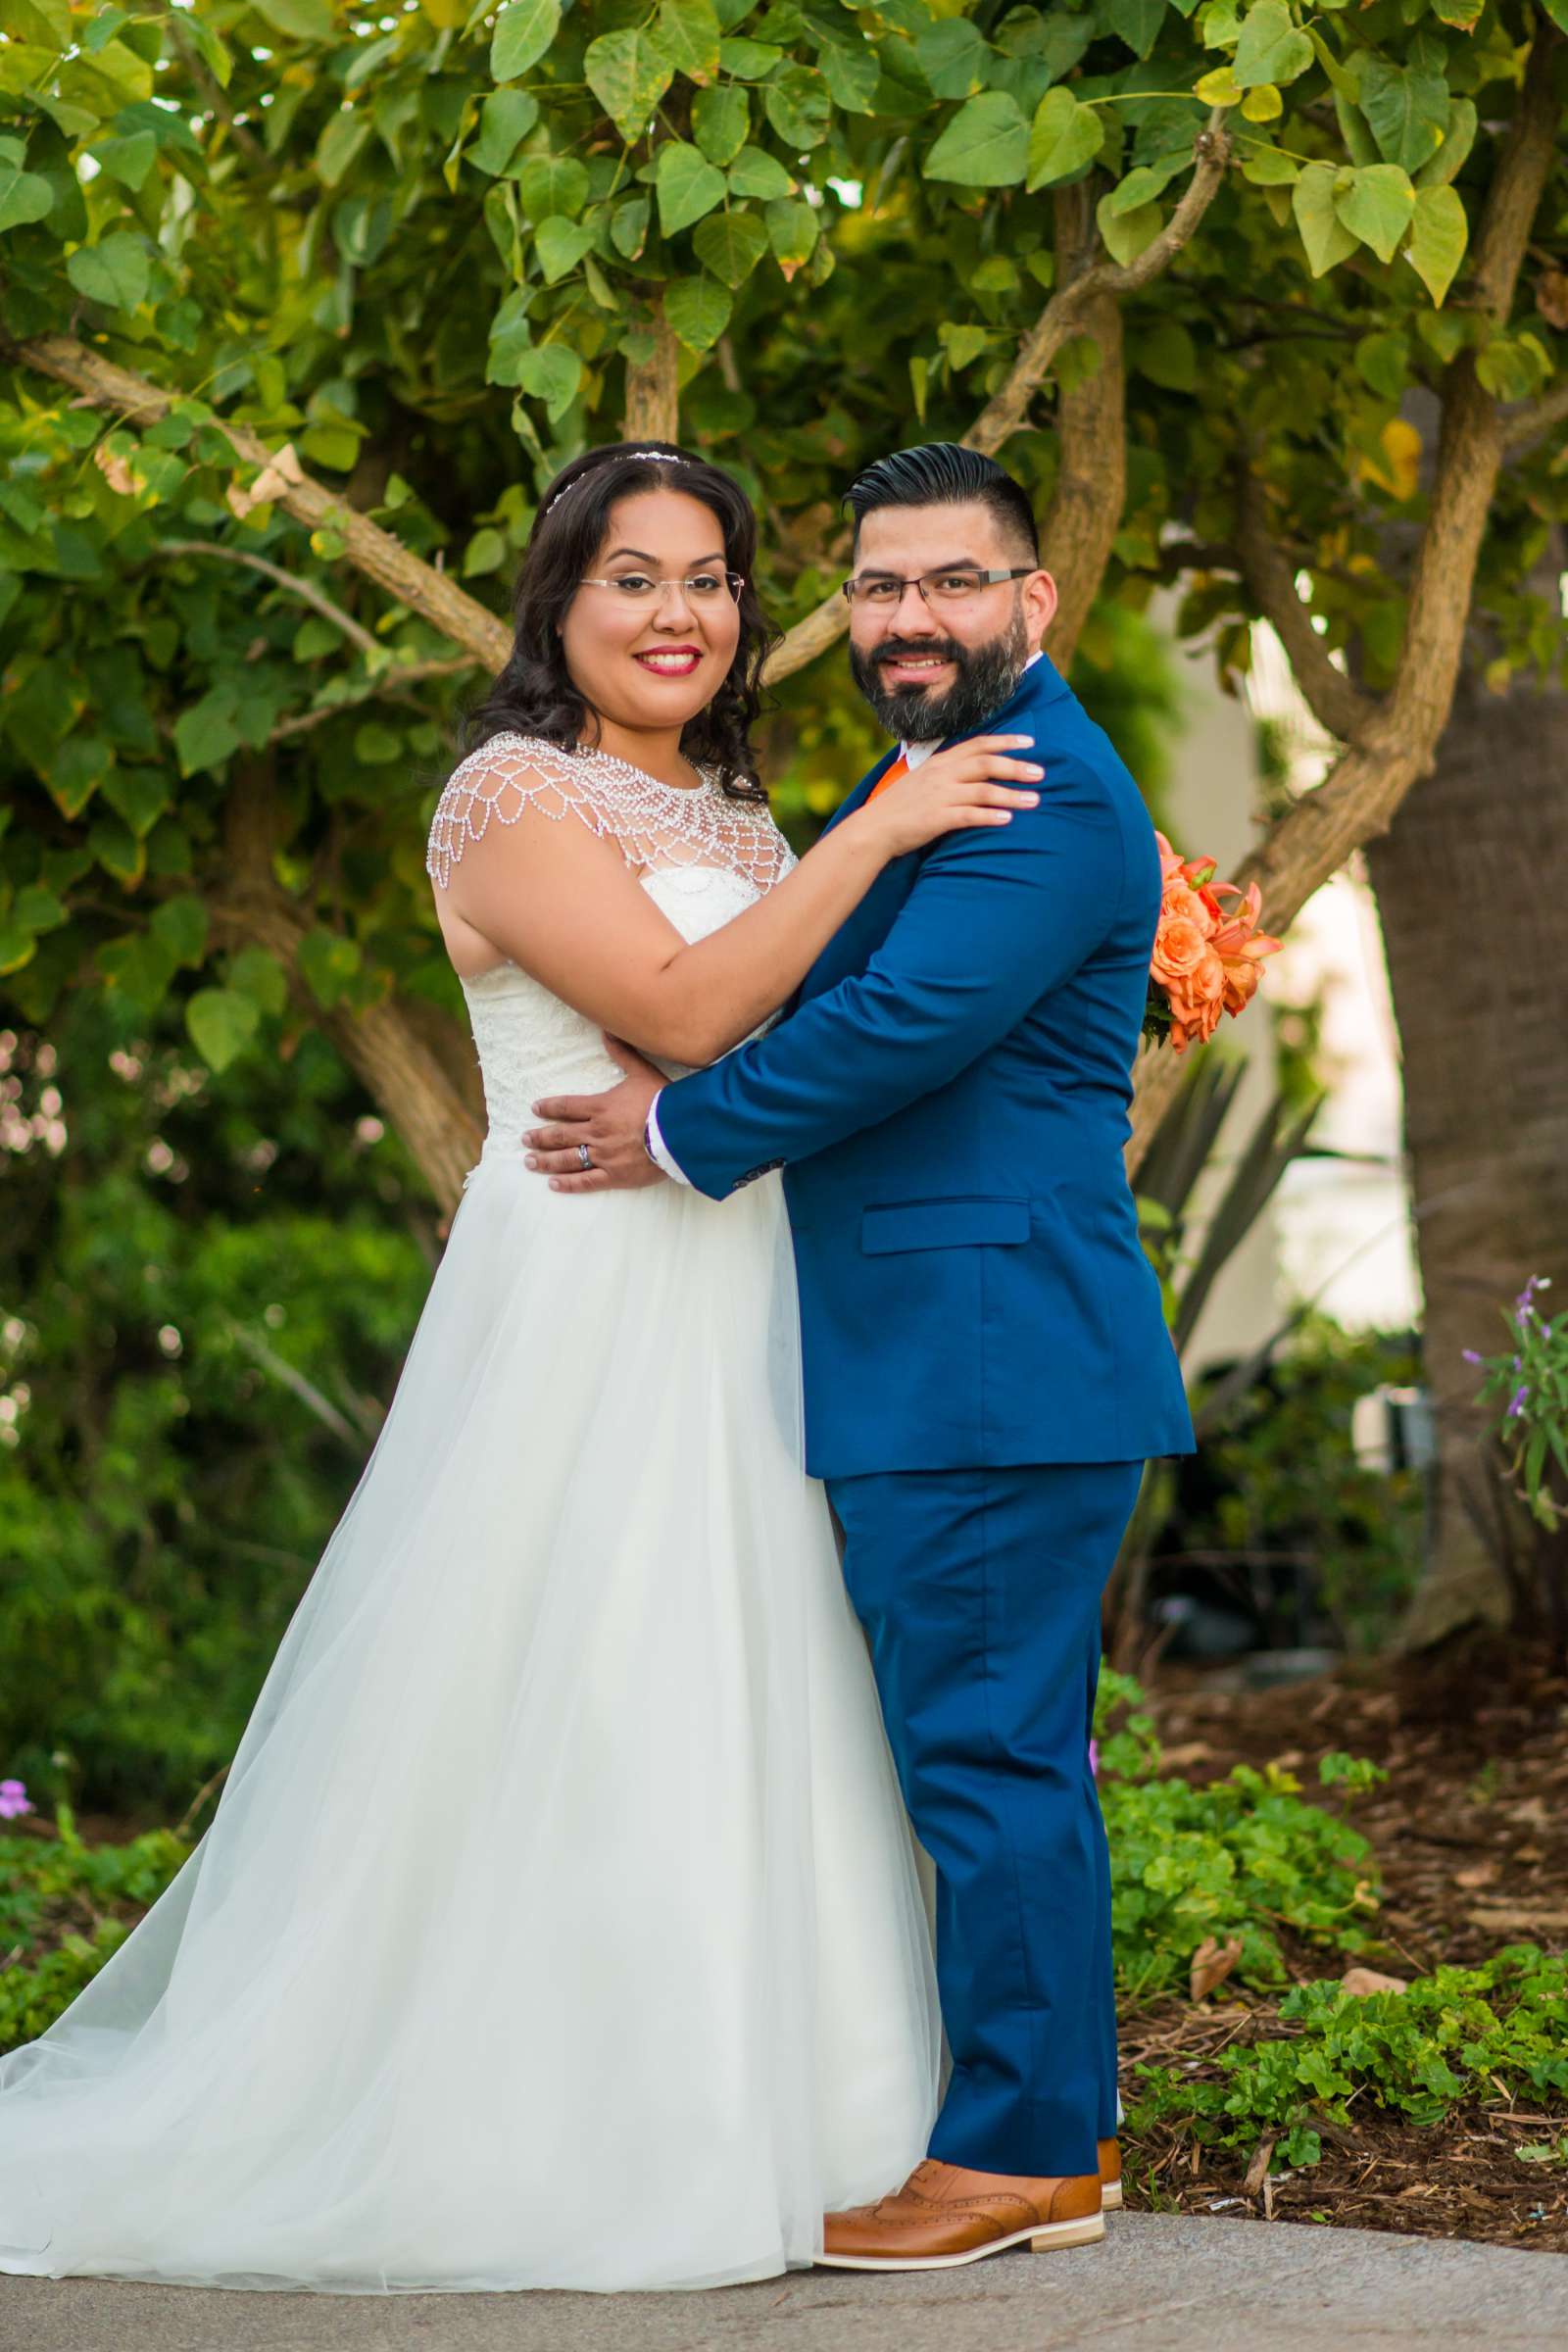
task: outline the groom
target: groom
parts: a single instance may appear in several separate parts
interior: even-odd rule
[[[852,484],[851,662],[858,684],[898,747],[852,793],[843,816],[949,740],[982,732],[1033,733],[1041,802],[1003,827],[956,831],[889,865],[808,973],[789,1013],[772,1031],[674,1084],[640,1065],[607,1096],[540,1102],[530,1148],[567,1191],[648,1183],[660,1168],[717,1200],[782,1163],[800,1284],[808,1470],[826,1481],[910,1820],[938,1874],[938,1981],[954,2068],[926,2163],[878,2205],[826,2219],[824,2262],[893,2270],[970,2260],[1027,2239],[1040,2248],[1099,2238],[1103,2203],[1119,2203],[1108,1860],[1087,1745],[1100,1657],[1100,1602],[1149,1456],[1193,1448],[1183,1386],[1123,1167],[1127,1114],[1161,886],[1153,829],[1131,776],[1040,647],[1056,606],[1026,496],[998,464],[952,444],[885,457]]]

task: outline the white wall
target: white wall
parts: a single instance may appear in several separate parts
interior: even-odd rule
[[[1276,1056],[1263,1000],[1323,998],[1323,1069],[1331,1093],[1314,1130],[1314,1142],[1356,1156],[1355,1162],[1304,1159],[1288,1171],[1277,1196],[1217,1282],[1187,1352],[1190,1370],[1247,1351],[1264,1340],[1293,1300],[1310,1297],[1348,1327],[1400,1326],[1416,1319],[1419,1305],[1401,1152],[1401,1101],[1397,1050],[1375,903],[1356,862],[1303,907],[1281,954],[1265,964],[1260,995],[1240,1018],[1221,1027],[1226,1050],[1246,1055],[1247,1075],[1199,1198],[1200,1209],[1217,1198],[1235,1156],[1273,1095]],[[1324,772],[1330,748],[1298,695],[1272,630],[1254,630],[1253,669],[1243,698],[1226,697],[1215,682],[1211,652],[1175,644],[1173,651],[1187,684],[1189,721],[1179,748],[1169,804],[1174,845],[1186,855],[1213,854],[1226,879],[1257,838],[1260,718],[1284,730],[1293,790],[1310,790]],[[1173,601],[1152,615],[1169,625]]]

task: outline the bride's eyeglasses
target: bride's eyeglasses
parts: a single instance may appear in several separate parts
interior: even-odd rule
[[[652,607],[662,601],[666,589],[677,588],[693,605],[714,605],[725,595],[738,604],[745,584],[745,575],[721,570],[707,570],[681,579],[660,578],[637,572],[603,578],[585,578],[579,585],[611,590],[629,605]]]

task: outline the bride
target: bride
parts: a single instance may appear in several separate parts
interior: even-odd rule
[[[748,742],[766,629],[752,583],[756,518],[725,473],[669,446],[594,450],[561,474],[542,507],[517,583],[515,645],[437,807],[427,853],[442,931],[467,1000],[491,1119],[382,1436],[280,1645],[205,1837],[170,1889],[61,2021],[0,2065],[0,2270],[336,2292],[692,2286],[754,2278],[813,2259],[824,2212],[877,2197],[922,2156],[935,2105],[939,2037],[923,1912],[863,1643],[840,1583],[824,1495],[801,1469],[794,1286],[777,1177],[722,1208],[672,1184],[565,1202],[527,1174],[517,1140],[539,1093],[612,1082],[603,1029],[676,1067],[713,1059],[772,1016],[885,862],[958,825],[1008,821],[1003,738],[938,757],[796,861],[770,820]]]

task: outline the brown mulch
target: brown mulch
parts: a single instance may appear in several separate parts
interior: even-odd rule
[[[1311,1793],[1319,1757],[1335,1749],[1375,1759],[1391,1777],[1350,1812],[1376,1852],[1384,1894],[1370,1965],[1408,1978],[1443,1964],[1477,1965],[1508,1943],[1530,1941],[1552,1953],[1568,1950],[1568,1680],[1559,1663],[1491,1636],[1425,1658],[1264,1691],[1231,1691],[1200,1676],[1166,1667],[1152,1679],[1151,1701],[1168,1768],[1200,1785],[1242,1763],[1286,1765]],[[1161,2130],[1125,2148],[1128,2207],[1350,2226],[1568,2252],[1568,2166],[1520,2160],[1519,2147],[1558,2141],[1568,2122],[1499,2098],[1466,2107],[1431,2129],[1372,2112],[1346,2132],[1324,2131],[1322,2162],[1299,2174],[1266,2177],[1260,2152],[1203,2150],[1188,2134]],[[1271,2031],[1273,2004],[1220,1990],[1203,2004],[1167,2000],[1123,2021],[1124,2080],[1139,2059],[1191,2058]],[[1291,1964],[1302,1979],[1325,1974],[1324,1958],[1301,1951]]]

